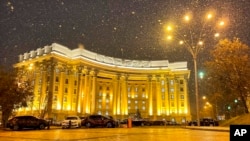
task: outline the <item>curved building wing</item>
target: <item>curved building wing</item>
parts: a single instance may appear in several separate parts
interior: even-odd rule
[[[190,114],[189,100],[187,83],[189,78],[190,72],[187,68],[187,62],[175,62],[171,63],[167,60],[158,60],[154,61],[140,60],[131,60],[107,56],[89,51],[83,48],[71,49],[56,43],[19,55],[19,61],[15,66],[19,71],[20,75],[26,76],[22,78],[34,81],[34,96],[33,101],[29,103],[29,107],[19,109],[19,114],[28,113],[32,113],[38,116],[53,118],[53,120],[61,120],[67,115],[73,115],[71,114],[86,116],[84,115],[95,114],[110,115],[118,119],[122,119],[131,116],[141,115],[141,117],[156,120],[169,120],[179,122],[191,119]]]

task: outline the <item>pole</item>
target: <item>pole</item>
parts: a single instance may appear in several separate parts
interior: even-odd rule
[[[197,59],[196,55],[193,55],[194,66],[195,80],[195,89],[196,103],[196,108],[197,112],[196,110],[197,114],[196,112],[197,116],[197,126],[200,126],[200,122],[199,111],[199,103],[198,88],[198,80],[197,76],[198,78],[197,73]]]

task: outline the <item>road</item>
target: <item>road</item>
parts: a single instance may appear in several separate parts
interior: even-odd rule
[[[3,141],[167,141],[165,140],[174,141],[229,141],[229,132],[210,131],[200,130],[193,130],[177,127],[166,127],[145,127],[123,128],[94,128],[86,129],[88,128],[74,129],[70,129],[52,128],[48,130],[26,130],[18,131],[4,130],[0,130],[0,140]]]

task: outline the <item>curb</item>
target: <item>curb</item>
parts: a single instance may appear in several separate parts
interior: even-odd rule
[[[229,127],[184,127],[182,128],[193,130],[198,130],[213,131],[226,132],[230,132],[230,131]]]

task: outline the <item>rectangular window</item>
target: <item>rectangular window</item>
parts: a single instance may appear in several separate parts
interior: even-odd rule
[[[180,95],[180,99],[184,99],[184,95]]]
[[[57,75],[55,81],[58,82],[59,82],[59,77]]]
[[[64,97],[64,102],[67,102],[67,97]]]
[[[184,107],[184,102],[181,102],[181,107]]]
[[[77,81],[75,79],[74,84],[76,87],[77,85]]]
[[[75,90],[74,88],[74,94],[78,93],[77,92],[76,88]]]
[[[184,91],[183,87],[180,87],[180,91],[183,92]]]
[[[161,85],[164,85],[165,83],[165,81],[163,79],[161,82]]]
[[[54,95],[53,100],[56,101],[57,101],[57,95]]]
[[[173,85],[174,83],[174,81],[172,80],[170,80],[170,85]]]
[[[68,79],[65,79],[65,84],[68,84]]]
[[[172,92],[174,92],[174,88],[170,88],[170,92],[174,93]]]
[[[55,91],[58,91],[58,86],[55,86]]]
[[[65,93],[68,93],[68,88],[65,88]]]
[[[174,95],[172,95],[174,94],[170,95],[170,99],[174,99]]]
[[[180,84],[183,84],[183,80],[180,80]]]
[[[172,103],[171,101],[171,107],[174,107],[175,106],[173,101]]]

